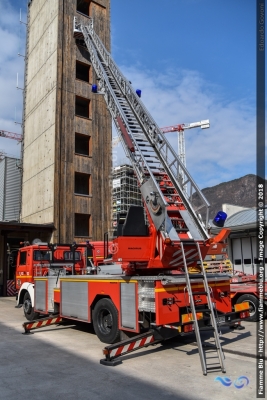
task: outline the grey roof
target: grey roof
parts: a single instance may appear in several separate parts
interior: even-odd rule
[[[254,209],[251,209],[247,210],[243,210],[236,213],[232,215],[226,220],[225,227],[239,226],[244,225],[256,223],[257,217],[257,211]],[[265,211],[265,216],[266,214],[266,209]]]
[[[224,226],[226,228],[244,228],[242,229],[256,227],[257,215],[257,210],[255,209],[246,209],[248,210],[243,210],[236,213],[227,218],[226,222]],[[267,224],[267,211],[265,207],[265,227]],[[211,223],[212,228],[216,229],[215,224]]]

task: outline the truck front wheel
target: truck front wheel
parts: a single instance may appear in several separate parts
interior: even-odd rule
[[[120,332],[118,326],[118,312],[113,302],[109,299],[105,298],[98,301],[93,311],[93,326],[96,334],[101,342],[111,344],[119,341],[120,337]]]
[[[31,298],[28,292],[26,292],[24,296],[23,303],[24,314],[26,318],[28,321],[32,321],[38,318],[39,317],[39,313],[35,312],[33,307],[32,306]]]
[[[257,298],[253,295],[247,294],[245,294],[241,296],[240,297],[237,301],[237,305],[239,303],[248,302],[249,304],[249,309],[250,317],[247,318],[248,321],[252,321],[254,322],[258,321],[258,310],[259,302]]]

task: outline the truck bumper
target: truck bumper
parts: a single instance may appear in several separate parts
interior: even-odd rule
[[[217,322],[217,326],[230,326],[247,318],[249,318],[249,304],[246,302],[238,304],[237,304],[233,307],[236,309],[232,312],[226,313],[215,313],[216,320]],[[199,319],[199,324],[200,328],[211,324],[210,320],[209,318],[205,318],[200,320]]]
[[[228,314],[218,315],[218,317],[216,319],[218,327],[219,326],[229,326],[233,324],[234,323],[244,320],[250,316],[248,314],[246,317],[242,317],[242,314],[246,312],[249,312],[249,309],[248,309],[241,312],[240,311],[236,312],[226,313]]]

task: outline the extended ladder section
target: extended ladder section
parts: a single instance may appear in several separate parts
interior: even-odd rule
[[[122,145],[134,168],[145,204],[149,214],[156,228],[162,235],[163,239],[169,238],[173,242],[179,242],[185,239],[192,239],[203,242],[209,238],[206,228],[209,216],[209,204],[201,192],[185,167],[147,110],[127,79],[122,74],[99,38],[93,28],[93,22],[90,18],[87,26],[74,17],[74,38],[83,39],[90,53],[91,62],[98,78],[98,93],[103,95],[122,141]],[[198,215],[199,211],[203,211],[206,216],[206,226]],[[182,169],[185,178],[183,183],[178,181],[179,173]],[[183,189],[186,185],[188,192]]]
[[[224,357],[220,341],[215,314],[215,309],[211,297],[211,293],[202,259],[199,243],[195,242],[196,249],[201,267],[201,274],[189,274],[188,269],[188,265],[187,248],[192,249],[192,243],[181,242],[181,246],[183,257],[184,267],[186,278],[188,295],[189,299],[189,305],[188,310],[192,315],[194,327],[203,374],[207,375],[207,369],[216,369],[220,368],[222,372],[226,372],[224,364]],[[197,317],[197,313],[209,314],[210,320],[210,325],[209,330],[213,332],[215,345],[213,346],[218,357],[211,357],[213,362],[207,365],[207,358],[204,352]],[[204,291],[193,291],[191,284],[194,280],[202,279]],[[196,306],[195,300],[196,300],[195,296],[202,296],[206,296],[207,302],[205,306]],[[214,358],[217,358],[218,362],[214,362]]]

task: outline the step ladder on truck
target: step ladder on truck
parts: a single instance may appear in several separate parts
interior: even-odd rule
[[[93,29],[93,22],[90,18],[86,26],[75,16],[74,21],[74,38],[83,39],[90,53],[91,62],[97,76],[98,86],[92,84],[92,91],[103,96],[113,119],[126,154],[131,161],[140,187],[148,222],[147,227],[144,216],[143,207],[131,206],[125,219],[118,226],[118,237],[112,241],[112,256],[105,259],[100,271],[94,271],[91,275],[55,277],[35,277],[35,311],[46,315],[58,312],[58,316],[65,319],[80,320],[92,323],[96,333],[101,341],[110,345],[103,350],[105,357],[100,363],[111,365],[118,364],[121,356],[145,346],[177,336],[195,332],[199,351],[203,374],[207,374],[208,369],[218,368],[225,373],[224,359],[218,333],[218,326],[232,323],[248,316],[248,306],[244,303],[241,310],[231,312],[230,281],[226,274],[206,274],[202,259],[208,254],[221,254],[225,249],[225,240],[230,231],[224,228],[216,237],[210,237],[204,224],[197,214],[202,209],[206,208],[207,222],[209,204],[145,107],[140,99],[140,91],[135,92],[127,79],[123,76]],[[202,329],[210,329],[213,334],[215,343],[214,348],[217,355],[217,364],[208,365],[200,335]],[[182,168],[185,178],[183,183],[177,181],[177,175]],[[30,328],[29,323],[24,323],[26,333]],[[184,191],[182,185],[187,185],[189,195]]]

